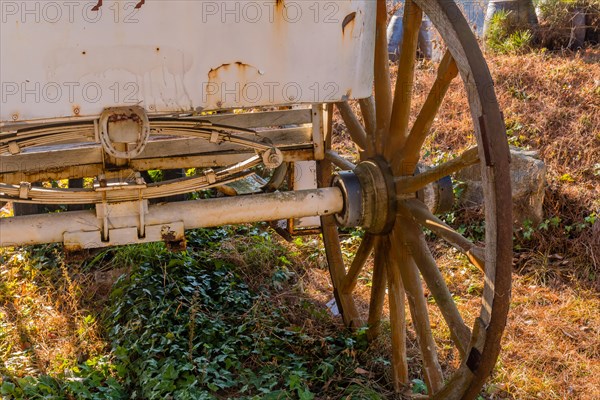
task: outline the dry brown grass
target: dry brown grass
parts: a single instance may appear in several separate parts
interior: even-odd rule
[[[596,48],[573,54],[562,55],[558,54],[535,53],[524,56],[513,56],[495,57],[490,59],[491,69],[497,84],[497,92],[506,117],[507,128],[511,128],[518,124],[523,126],[518,132],[522,144],[538,149],[542,158],[546,162],[553,177],[569,173],[580,186],[597,194],[599,189],[597,185],[587,185],[599,182],[593,173],[594,164],[599,163],[598,152],[600,145],[600,49]],[[589,196],[588,201],[599,198]]]
[[[541,398],[546,399],[572,399],[593,400],[600,398],[600,306],[600,297],[594,292],[579,290],[566,286],[559,288],[541,287],[526,277],[514,275],[512,305],[500,360],[490,390],[500,398],[525,399]]]
[[[93,275],[70,269],[62,262],[56,265],[49,265],[56,260],[49,249],[49,256],[42,260],[48,265],[40,265],[42,261],[33,264],[29,250],[24,249],[14,252],[4,250],[0,255],[2,259],[2,283],[0,287],[0,358],[4,361],[3,372],[16,376],[32,375],[59,372],[89,358],[102,354],[106,349],[98,316],[99,308],[102,302],[95,298],[97,287]]]
[[[568,282],[600,290],[600,229],[598,224],[565,232],[570,227],[580,224],[592,213],[600,214],[600,48],[590,49],[580,53],[558,54],[535,53],[524,56],[510,56],[490,58],[491,69],[496,81],[500,102],[505,112],[507,127],[512,130],[511,135],[522,145],[538,150],[541,158],[548,167],[548,181],[544,210],[547,218],[558,217],[562,220],[560,226],[547,232],[536,232],[531,242],[522,243],[526,254],[541,255],[538,260],[542,262],[525,265],[523,256],[517,260],[517,267],[529,273],[535,273],[536,267],[544,265],[551,256],[558,255],[564,269],[555,268],[550,280],[558,282]]]

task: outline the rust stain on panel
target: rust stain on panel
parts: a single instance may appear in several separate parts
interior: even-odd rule
[[[180,236],[167,225],[166,225],[161,228],[161,238],[165,243],[165,244],[169,250],[175,252],[182,251],[186,250],[186,242],[185,237]]]
[[[275,14],[276,20],[274,21],[279,23],[283,20],[285,4],[284,5],[284,0],[275,0]]]
[[[345,17],[342,23],[342,32],[344,35],[346,27],[346,26],[351,23],[353,24],[352,26],[353,28],[356,16],[356,12],[352,12]]]
[[[246,75],[249,69],[252,69],[258,72],[258,68],[240,61],[237,61],[233,63],[228,63],[222,64],[215,68],[211,68],[208,72],[208,78],[209,82],[218,82],[222,80],[221,73],[225,74],[229,72],[231,67],[234,67],[236,76],[238,78],[237,82],[242,83],[246,82]]]
[[[225,63],[215,68],[211,68],[208,74],[209,79],[214,78],[216,78],[220,72],[221,71],[229,71],[230,66],[235,66],[241,72],[245,71],[249,68],[257,70],[257,68],[249,64],[244,63],[240,61],[237,61],[233,63]]]
[[[217,100],[215,104],[220,108],[223,106],[223,94],[227,95],[227,91],[232,89],[236,92],[236,96],[241,94],[241,93],[251,81],[252,78],[257,79],[257,76],[262,74],[258,68],[252,65],[240,61],[236,61],[231,63],[225,63],[209,70],[207,88],[211,88],[209,96]],[[216,92],[211,91],[216,89]],[[253,74],[250,73],[251,69]]]
[[[135,9],[139,9],[145,4],[145,0],[141,0],[136,4]]]
[[[208,77],[209,81],[212,81],[216,79],[218,75],[220,70],[222,69],[226,71],[227,71],[229,66],[232,64],[228,63],[225,63],[227,64],[222,64],[219,66],[215,68],[211,68],[209,72],[208,73]]]

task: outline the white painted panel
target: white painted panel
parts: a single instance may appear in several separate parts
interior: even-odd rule
[[[375,2],[371,0],[267,0],[245,1],[157,0],[136,1],[104,0],[97,11],[92,10],[98,1],[38,0],[20,1],[0,0],[1,21],[0,40],[1,122],[64,117],[98,116],[104,107],[139,104],[151,113],[295,103],[314,103],[340,100],[346,96],[360,98],[372,94]]]
[[[294,162],[293,187],[294,190],[301,190],[316,189],[318,185],[317,182],[317,168],[316,161],[302,161]],[[312,228],[320,226],[320,218],[317,216],[308,216],[310,217],[299,218],[294,221],[294,228]]]

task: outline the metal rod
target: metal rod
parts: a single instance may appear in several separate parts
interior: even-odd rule
[[[150,206],[145,218],[146,225],[160,225],[182,220],[185,229],[192,229],[234,224],[297,218],[312,216],[330,215],[341,211],[343,207],[343,197],[340,189],[328,188],[233,197],[169,203]],[[62,242],[66,232],[88,232],[101,231],[103,220],[98,218],[93,210],[82,211],[34,215],[0,219],[0,247],[4,247]],[[119,216],[108,220],[109,229],[137,227],[139,223],[139,216]]]
[[[356,165],[347,160],[341,156],[336,152],[332,150],[327,150],[325,153],[325,158],[330,161],[341,169],[344,170],[354,170],[356,167]]]

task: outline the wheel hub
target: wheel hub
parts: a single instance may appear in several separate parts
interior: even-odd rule
[[[375,234],[381,234],[388,233],[393,226],[396,213],[396,200],[393,177],[389,165],[381,159],[376,158],[360,162],[353,171],[343,171],[335,175],[332,181],[332,186],[341,189],[344,199],[344,209],[335,216],[337,223],[344,227],[362,227],[369,232]]]

